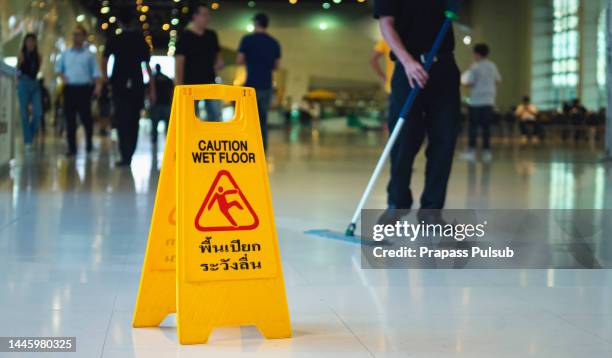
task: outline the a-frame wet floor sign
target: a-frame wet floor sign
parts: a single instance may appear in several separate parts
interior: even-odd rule
[[[255,325],[266,338],[286,338],[292,336],[270,194],[267,170],[258,117],[255,91],[251,88],[217,85],[177,86],[174,93],[171,117],[138,295],[133,320],[133,327],[157,327],[168,314],[176,312],[179,341],[183,344],[205,343],[214,327]],[[236,107],[234,119],[229,122],[203,122],[195,116],[194,104],[201,99],[213,99],[235,101]]]

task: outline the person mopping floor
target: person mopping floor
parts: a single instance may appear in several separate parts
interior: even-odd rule
[[[396,124],[405,101],[413,87],[418,86],[423,89],[409,113],[391,152],[391,176],[388,186],[388,208],[378,221],[382,223],[394,223],[413,205],[413,197],[410,187],[414,160],[427,136],[428,143],[426,151],[427,160],[425,178],[425,187],[421,197],[421,209],[440,209],[444,207],[448,182],[450,175],[459,126],[460,110],[460,73],[455,61],[454,52],[454,36],[452,27],[446,34],[429,73],[424,69],[425,58],[445,21],[446,0],[415,1],[395,0],[375,0],[375,17],[379,19],[379,25],[384,38],[391,47],[392,57],[396,64],[391,86],[389,118],[389,128],[391,132]]]

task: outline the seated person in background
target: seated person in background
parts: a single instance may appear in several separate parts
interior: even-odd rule
[[[606,107],[601,107],[596,116],[596,123],[592,124],[595,128],[595,140],[598,141],[602,139],[602,138],[605,134],[606,127],[607,111]]]
[[[584,117],[586,115],[587,111],[585,107],[581,103],[580,99],[574,99],[571,104],[569,110],[569,111],[571,115],[576,115]]]
[[[574,127],[574,140],[577,141],[581,139],[587,139],[587,135],[583,127],[586,122],[587,112],[586,108],[582,104],[579,98],[573,100],[568,110],[569,114],[570,122]]]
[[[533,136],[536,135],[534,141],[538,140],[537,136],[541,136],[541,130],[540,125],[537,120],[538,110],[536,106],[530,102],[530,96],[525,96],[522,102],[516,109],[515,114],[519,122],[520,129],[521,133],[521,143],[525,144],[529,141],[531,141]]]

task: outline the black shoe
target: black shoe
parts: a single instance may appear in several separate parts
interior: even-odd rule
[[[449,223],[443,218],[442,214],[442,210],[426,209],[420,209],[417,214],[417,218],[419,222],[424,222],[424,224],[445,225]]]
[[[395,225],[395,223],[399,221],[404,217],[408,215],[411,209],[386,209],[383,213],[378,219],[377,224],[382,225]]]
[[[117,161],[115,164],[116,167],[129,167],[131,164],[131,162],[126,161],[122,160],[121,161]]]

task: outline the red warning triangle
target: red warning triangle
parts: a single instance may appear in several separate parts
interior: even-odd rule
[[[197,230],[205,232],[216,231],[232,231],[251,230],[256,228],[259,223],[258,217],[245,196],[230,173],[226,170],[220,170],[214,180],[195,218],[195,226]]]

